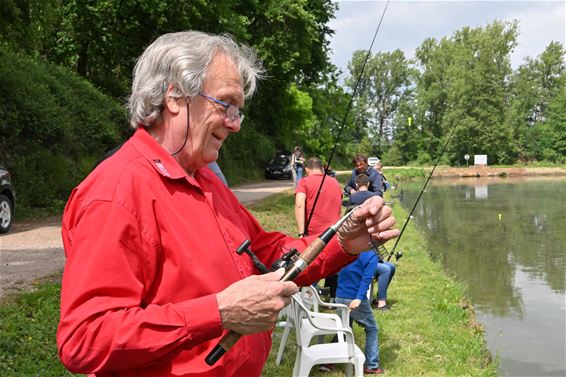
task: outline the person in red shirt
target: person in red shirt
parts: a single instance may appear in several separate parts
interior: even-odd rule
[[[333,177],[327,175],[324,179],[324,183],[318,195],[319,189],[324,176],[323,165],[319,158],[313,156],[305,163],[305,168],[307,176],[299,181],[295,191],[295,217],[300,238],[306,235],[318,235],[323,232],[340,218],[342,201],[342,190],[338,181]],[[329,294],[332,299],[335,299],[338,275],[334,274],[326,277],[324,284],[329,290]],[[305,232],[305,226],[309,218],[311,219]],[[313,205],[318,194],[317,206]],[[314,206],[314,212],[311,218],[311,216]]]
[[[313,207],[319,188],[324,176],[322,163],[318,157],[311,157],[306,162],[305,167],[307,176],[299,181],[295,191],[295,209],[294,209],[298,232],[300,237],[304,235],[318,235],[321,233],[340,218],[342,198],[341,188],[339,182],[333,177],[327,175],[324,179],[324,184],[320,192],[315,210],[307,229],[305,232],[305,226],[311,214]]]
[[[292,246],[302,251],[315,237],[296,239],[277,232],[266,232],[234,195],[206,165],[216,160],[223,141],[241,128],[243,101],[252,95],[260,70],[251,49],[239,45],[229,37],[190,31],[163,35],[151,44],[137,61],[128,105],[131,124],[137,131],[114,155],[99,164],[72,192],[63,214],[62,235],[67,259],[62,280],[60,318],[57,339],[59,357],[69,371],[101,377],[150,376],[259,376],[271,348],[271,333],[279,313],[298,289],[296,284],[307,284],[336,271],[366,249],[369,236],[383,242],[399,235],[391,210],[380,200],[372,201],[355,211],[317,259],[293,282],[280,282],[284,270],[259,275],[248,256],[240,256],[234,251],[245,240],[251,240],[251,249],[267,267]],[[228,330],[244,335],[215,365],[208,365],[204,358]]]

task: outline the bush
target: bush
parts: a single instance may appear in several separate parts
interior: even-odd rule
[[[230,186],[234,186],[243,182],[254,180],[263,179],[263,170],[267,164],[276,152],[276,149],[271,141],[267,137],[256,130],[253,125],[245,123],[238,133],[229,137],[220,152],[220,157],[218,162]]]
[[[0,120],[0,162],[12,172],[19,208],[38,207],[49,207],[66,200],[71,190],[89,172],[93,165],[107,149],[123,140],[129,132],[123,107],[116,101],[104,95],[90,84],[72,72],[43,61],[37,61],[25,55],[13,52],[4,47],[0,47]]]

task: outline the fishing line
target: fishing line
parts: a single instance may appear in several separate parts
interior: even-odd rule
[[[437,157],[435,163],[422,188],[408,216],[401,231],[399,236],[396,241],[387,259],[388,262],[394,254],[397,246],[414,212],[419,201],[426,189],[427,185],[431,178],[441,158],[444,154],[448,145],[457,126],[452,128],[452,129],[441,151]],[[396,260],[400,259],[403,254],[400,250],[396,256]]]
[[[334,154],[347,120],[347,117],[350,111],[360,83],[362,78],[374,44],[389,4],[390,0],[387,0],[376,29],[371,43],[364,60],[361,71],[357,79],[345,113],[338,131],[337,137],[328,160],[324,168],[324,172],[322,180],[320,184],[310,213],[307,222],[305,223],[304,230],[305,235],[308,234],[308,228],[314,213],[322,188],[327,175],[327,170],[329,170]]]

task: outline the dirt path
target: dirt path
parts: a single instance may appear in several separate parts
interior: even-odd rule
[[[60,273],[63,269],[65,261],[61,238],[61,216],[38,220],[13,223],[10,233],[0,236],[0,299],[10,294],[29,289],[46,277],[51,275]],[[292,181],[267,181],[259,183],[234,187],[233,191],[242,204],[250,204],[273,194],[292,189]]]

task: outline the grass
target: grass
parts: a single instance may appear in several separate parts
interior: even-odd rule
[[[486,347],[481,327],[477,324],[471,305],[464,300],[463,287],[446,277],[440,265],[432,262],[422,236],[409,224],[399,245],[405,254],[399,262],[396,275],[389,289],[389,302],[393,309],[389,312],[375,312],[380,331],[379,340],[382,365],[390,376],[497,376],[497,362],[491,362]],[[55,334],[59,316],[60,274],[39,285],[35,291],[16,295],[4,300],[0,306],[0,377],[31,376],[52,377],[71,376],[59,362],[56,351]],[[249,208],[267,230],[280,230],[289,234],[296,234],[293,211],[293,194],[281,193],[260,202]],[[290,335],[282,365],[276,366],[274,362],[282,331],[279,327],[273,334],[273,347],[262,376],[290,376],[293,368],[294,356],[294,337]],[[407,214],[399,205],[394,205],[394,212],[401,226]],[[356,340],[363,349],[364,334],[360,327],[354,326]],[[310,376],[339,376],[343,373],[323,373],[314,368]]]
[[[0,375],[4,377],[39,376],[51,377],[72,376],[58,360],[55,338],[56,329],[59,318],[59,308],[60,286],[59,282],[61,275],[52,277],[54,281],[41,284],[34,291],[13,296],[4,301],[0,309]]]

